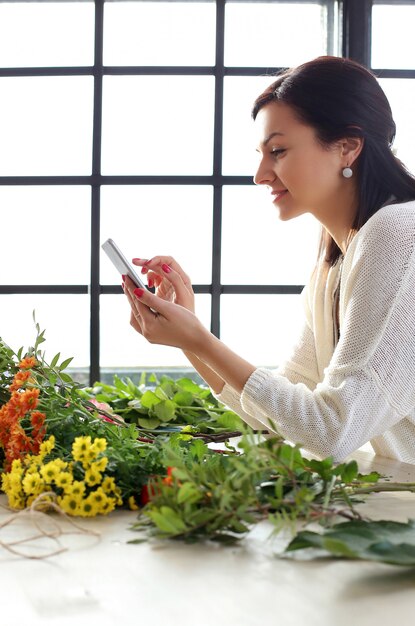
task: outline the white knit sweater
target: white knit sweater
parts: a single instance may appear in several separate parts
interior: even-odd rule
[[[339,462],[369,440],[377,454],[415,464],[415,201],[383,207],[360,229],[349,246],[343,262],[328,270],[318,267],[303,292],[305,322],[291,355],[275,372],[262,368],[257,368],[247,381],[241,395],[227,384],[218,398],[235,411],[255,429],[270,429],[269,419],[287,440],[300,444],[309,451],[322,457],[331,455]],[[339,316],[340,336],[338,342],[335,318],[335,293],[340,282]]]

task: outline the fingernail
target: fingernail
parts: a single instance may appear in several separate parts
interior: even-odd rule
[[[133,293],[139,298],[144,294],[144,290],[141,288],[136,288]]]
[[[121,284],[123,291],[125,291],[125,284],[126,283],[122,282],[122,286]]]
[[[142,274],[146,274],[148,272],[148,268],[144,266],[141,271]]]
[[[138,258],[134,258],[132,259],[133,263],[135,261],[139,261],[142,259],[140,258],[136,257]]]
[[[166,264],[162,264],[162,270],[166,273],[170,273],[171,271],[171,267]]]
[[[122,274],[122,280],[124,283],[126,279],[126,275]]]
[[[152,278],[148,278],[148,287],[151,288],[154,286],[154,280]]]

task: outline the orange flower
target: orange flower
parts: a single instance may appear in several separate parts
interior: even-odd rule
[[[37,363],[34,357],[25,357],[18,366],[25,371],[18,371],[9,387],[12,396],[0,409],[0,444],[4,450],[5,458],[4,471],[10,471],[13,460],[21,458],[30,453],[37,454],[46,433],[45,422],[46,418],[45,414],[35,410],[38,404],[40,392],[39,388],[20,389],[30,377],[29,369]],[[29,413],[33,432],[28,436],[19,421]]]
[[[169,466],[167,469],[167,476],[162,480],[163,484],[170,485],[173,483],[174,479],[172,473],[172,472],[174,468]]]
[[[46,418],[45,414],[39,411],[33,411],[31,415],[31,423],[33,427],[35,427],[40,428],[44,423]]]
[[[23,393],[19,394],[19,399],[20,405],[24,414],[37,407],[40,390],[36,388],[32,389],[26,389]]]
[[[14,377],[13,382],[9,387],[9,389],[12,393],[22,387],[25,382],[27,381],[30,376],[30,371],[27,370],[23,371],[18,371]]]
[[[34,367],[38,364],[37,360],[32,356],[31,356],[23,358],[17,366],[21,369],[30,369]]]

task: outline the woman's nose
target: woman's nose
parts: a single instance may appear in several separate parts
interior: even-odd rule
[[[276,176],[274,172],[273,172],[271,168],[267,167],[263,160],[261,160],[256,173],[254,176],[253,180],[255,184],[259,185],[263,184],[264,185],[270,184],[274,180]]]

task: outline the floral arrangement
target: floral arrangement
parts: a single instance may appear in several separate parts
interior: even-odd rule
[[[53,435],[40,444],[39,454],[27,454],[22,459],[13,459],[11,470],[2,476],[2,488],[8,497],[9,505],[14,509],[23,509],[29,506],[41,495],[47,493],[56,495],[56,502],[67,515],[89,517],[99,514],[108,514],[118,505],[122,504],[121,492],[115,483],[114,478],[104,474],[109,461],[105,454],[107,442],[102,438],[97,438],[92,442],[89,436],[77,437],[72,446],[72,461],[68,462],[61,458],[52,456],[55,445],[55,439]],[[43,498],[43,504],[48,501]]]
[[[65,513],[74,516],[91,516],[108,513],[118,506],[137,507],[143,486],[147,484],[150,474],[166,472],[161,462],[159,446],[152,444],[152,440],[141,437],[136,426],[127,424],[115,414],[110,406],[97,406],[96,399],[81,394],[79,385],[64,371],[69,363],[69,358],[58,365],[59,354],[48,365],[39,349],[44,337],[37,325],[38,333],[35,344],[24,358],[22,349],[16,353],[0,339],[0,466],[2,470],[1,484],[12,509],[23,509],[29,506],[43,493],[50,494]]]
[[[370,559],[401,565],[415,565],[415,523],[374,522],[361,516],[355,506],[367,494],[383,491],[415,491],[415,484],[383,482],[377,473],[359,474],[356,461],[335,465],[330,457],[321,461],[304,457],[299,447],[286,443],[279,436],[264,438],[243,425],[239,417],[218,402],[207,389],[188,379],[174,381],[166,377],[141,379],[139,384],[115,377],[113,386],[96,383],[92,388],[81,388],[65,370],[72,359],[60,361],[59,353],[47,364],[40,347],[45,335],[36,323],[37,336],[33,347],[15,352],[0,339],[0,451],[1,485],[11,508],[18,510],[35,505],[57,507],[67,515],[86,517],[108,514],[119,506],[139,511],[134,529],[149,538],[233,543],[246,536],[256,523],[266,520],[271,523],[275,532],[290,527],[294,536],[286,551],[317,548],[335,556]],[[207,445],[212,441],[223,441],[224,447],[220,450]],[[237,433],[240,440],[232,446],[229,438]],[[320,528],[317,532],[303,528],[311,524]]]
[[[234,434],[242,423],[239,417],[221,405],[208,390],[185,378],[175,381],[164,376],[160,381],[152,375],[147,382],[144,375],[137,386],[130,379],[122,380],[115,376],[113,385],[96,384],[90,388],[80,387],[65,370],[73,359],[60,360],[59,353],[47,364],[40,348],[45,339],[35,319],[37,333],[35,344],[24,353],[23,347],[16,353],[0,339],[0,468],[2,472],[2,487],[12,508],[21,510],[30,505],[43,493],[51,493],[62,510],[73,516],[90,516],[107,513],[120,506],[136,509],[148,500],[148,481],[155,476],[167,476],[170,471],[164,462],[164,444],[175,434],[181,438],[184,445],[194,437],[204,436],[209,440],[220,440]]]

